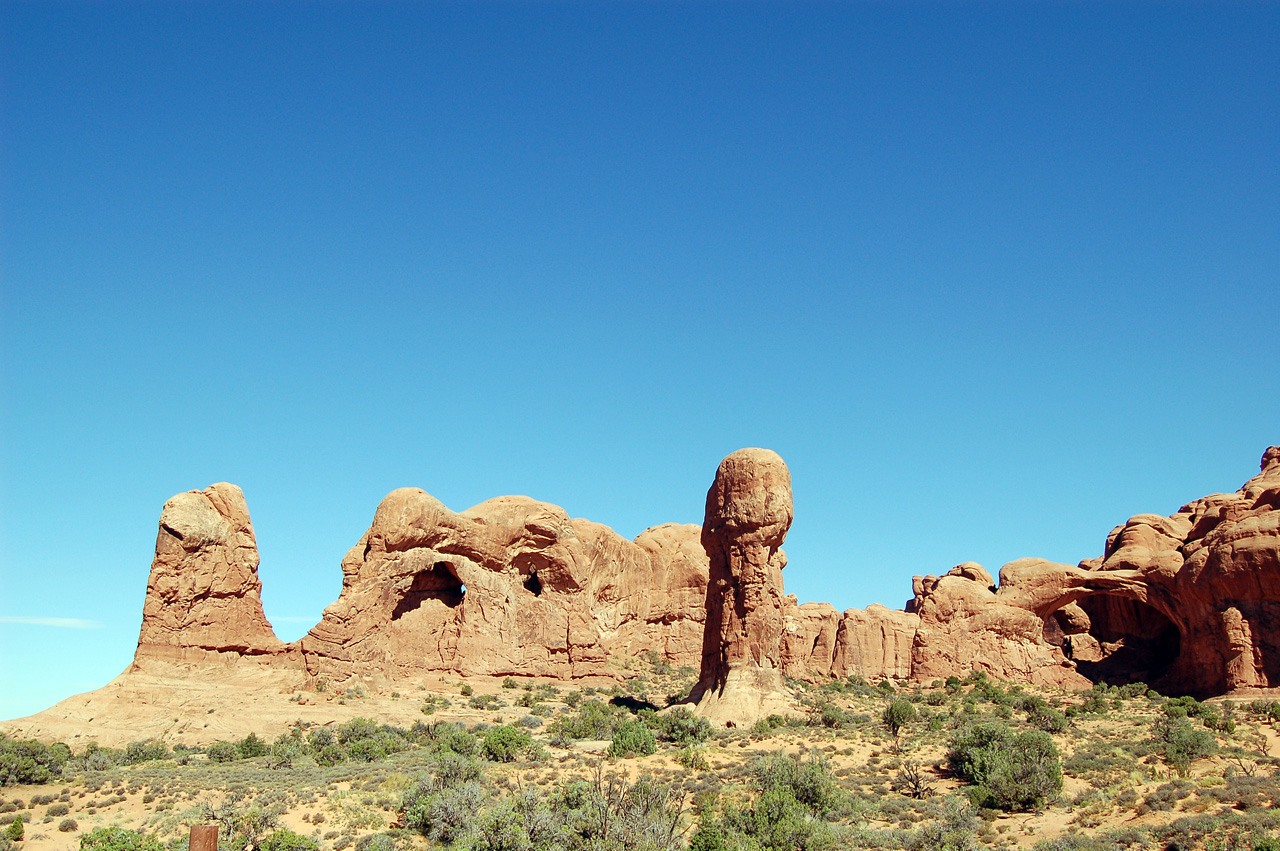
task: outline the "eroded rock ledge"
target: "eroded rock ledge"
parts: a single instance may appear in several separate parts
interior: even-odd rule
[[[735,677],[772,692],[782,678],[862,677],[928,680],[982,669],[998,677],[1041,684],[1084,685],[1092,679],[1142,680],[1170,691],[1208,695],[1280,683],[1280,447],[1263,454],[1261,472],[1233,494],[1213,494],[1188,504],[1169,517],[1141,513],[1110,533],[1102,556],[1073,566],[1023,558],[1002,567],[998,582],[979,564],[961,564],[944,575],[916,577],[905,611],[876,606],[839,612],[827,603],[799,603],[783,593],[781,545],[792,517],[790,479],[782,459],[768,450],[743,450],[726,458],[712,483],[704,526],[669,524],[653,527],[630,542],[603,525],[569,517],[561,508],[524,497],[499,497],[457,514],[420,489],[396,489],[379,504],[370,529],[342,560],[343,590],[316,627],[291,645],[278,641],[262,611],[256,542],[242,492],[226,483],[172,497],[161,514],[135,665],[153,660],[258,664],[340,679],[393,680],[428,671],[558,677],[613,675],[610,659],[649,653],[702,671],[696,697],[720,691]]]

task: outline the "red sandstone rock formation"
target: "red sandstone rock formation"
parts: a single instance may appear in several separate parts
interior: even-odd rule
[[[419,671],[445,670],[496,675],[517,674],[558,677],[610,674],[609,654],[635,655],[649,650],[683,665],[700,640],[705,613],[700,600],[706,580],[706,560],[696,549],[698,527],[671,524],[648,530],[631,543],[603,525],[569,518],[561,508],[522,497],[499,497],[457,515],[420,489],[405,488],[393,492],[381,502],[370,529],[343,561],[343,588],[338,600],[326,609],[323,620],[299,642],[312,674],[403,676]]]
[[[215,657],[227,662],[247,657],[332,678],[394,679],[425,671],[567,677],[610,674],[609,658],[653,653],[676,665],[695,665],[702,647],[707,563],[698,525],[669,524],[653,527],[629,542],[604,525],[569,518],[560,508],[522,497],[500,497],[457,515],[418,488],[393,491],[378,507],[372,527],[342,561],[343,589],[320,623],[298,642],[287,645],[277,639],[262,611],[256,544],[243,495],[234,485],[218,484],[205,491],[175,495],[163,509],[135,664],[153,660],[196,662]]]
[[[691,696],[701,713],[714,720],[747,723],[787,706],[782,678],[783,658],[783,585],[781,572],[787,561],[781,547],[794,516],[789,469],[775,452],[754,447],[735,452],[722,460],[708,494],[701,538],[710,563],[706,600],[706,618],[700,676]]]
[[[870,681],[911,678],[912,643],[920,623],[919,615],[873,604],[864,609],[851,608],[841,613],[827,603],[808,603],[796,605],[794,596],[788,595],[785,622],[784,647],[784,672],[797,679],[858,677]]]
[[[263,612],[260,596],[261,584],[257,574],[259,561],[256,541],[243,495],[237,486],[221,482],[204,490],[178,494],[166,502],[161,514],[135,661],[149,658],[188,661],[209,653],[256,655],[281,653],[286,646],[276,638]]]
[[[1023,592],[1026,608],[1056,622],[1067,649],[1083,671],[1097,678],[1140,678],[1169,691],[1209,695],[1247,688],[1280,686],[1280,462],[1280,447],[1269,447],[1262,457],[1261,472],[1233,494],[1213,494],[1188,504],[1169,517],[1139,514],[1110,533],[1103,558],[1091,560]],[[1076,626],[1064,629],[1061,610],[1073,602],[1088,621],[1074,615]]]
[[[780,457],[766,450],[742,450],[724,459],[708,496],[705,526],[658,525],[629,542],[602,525],[569,518],[561,509],[523,497],[501,497],[457,514],[416,488],[395,491],[382,501],[368,532],[343,560],[343,592],[310,634],[291,646],[278,642],[262,612],[254,533],[240,489],[226,483],[175,496],[163,508],[135,661],[253,660],[336,677],[395,678],[429,670],[566,677],[610,673],[608,658],[654,651],[674,665],[702,664],[696,696],[713,718],[743,720],[784,706],[781,671],[795,677],[939,678],[979,668],[1001,678],[1046,684],[1081,685],[1092,679],[1141,679],[1165,689],[1203,695],[1280,685],[1280,447],[1263,454],[1262,471],[1234,494],[1214,494],[1186,505],[1171,517],[1139,514],[1110,533],[1103,557],[1072,566],[1025,558],[1002,567],[999,586],[980,565],[962,564],[942,577],[915,577],[913,599],[902,612],[874,606],[844,611],[782,595],[783,542],[793,515],[789,474]]]

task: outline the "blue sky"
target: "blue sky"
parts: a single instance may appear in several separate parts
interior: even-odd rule
[[[497,494],[527,493],[632,536],[661,521],[698,522],[716,463],[739,446],[770,446],[790,463],[797,502],[785,584],[803,600],[902,606],[912,577],[973,559],[993,568],[1027,554],[1071,562],[1099,554],[1108,530],[1136,512],[1168,513],[1201,494],[1238,488],[1280,433],[1276,308],[1280,301],[1280,5],[1272,3],[597,3],[273,4],[6,2],[0,12],[0,653],[7,662],[0,718],[27,714],[115,677],[133,654],[160,506],[172,494],[226,479],[244,487],[260,543],[265,609],[283,639],[297,639],[339,592],[341,555],[363,534],[381,497],[398,486],[421,486],[458,511]]]

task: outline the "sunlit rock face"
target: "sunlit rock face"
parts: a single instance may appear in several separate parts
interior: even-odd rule
[[[783,666],[784,605],[782,572],[787,560],[781,547],[794,516],[790,474],[783,460],[771,450],[752,448],[737,451],[722,460],[708,494],[701,538],[709,560],[705,629],[699,680],[691,696],[701,713],[714,720],[746,724],[775,710],[788,708],[782,676]]]
[[[737,723],[790,706],[782,675],[809,680],[849,676],[927,681],[981,669],[998,678],[1037,684],[1079,686],[1095,681],[1143,681],[1167,691],[1205,696],[1280,684],[1280,450],[1271,446],[1262,457],[1261,472],[1235,493],[1206,495],[1169,516],[1138,514],[1108,535],[1103,556],[1073,566],[1026,558],[1004,565],[997,581],[981,566],[965,562],[942,576],[917,576],[905,612],[874,605],[840,612],[825,603],[801,603],[783,593],[784,541],[794,514],[789,470],[776,452],[745,448],[723,459],[708,493],[703,525],[657,525],[630,542],[603,525],[569,517],[561,508],[524,497],[499,497],[457,514],[418,488],[394,490],[379,504],[370,528],[342,561],[343,590],[316,627],[297,643],[280,643],[263,614],[256,543],[244,495],[225,482],[170,498],[161,513],[135,662],[249,664],[293,670],[301,676],[393,680],[427,671],[556,677],[617,676],[616,661],[645,654],[700,671],[692,697],[707,716]]]
[[[394,490],[379,506],[371,528],[342,562],[343,588],[338,600],[326,609],[323,620],[300,641],[309,672],[341,674],[375,671],[388,678],[426,669],[497,675],[516,674],[565,678],[610,674],[609,657],[654,653],[672,663],[688,664],[701,641],[707,568],[696,526],[670,524],[647,530],[632,542],[603,525],[569,518],[561,508],[524,497],[499,497],[457,514],[419,488]]]

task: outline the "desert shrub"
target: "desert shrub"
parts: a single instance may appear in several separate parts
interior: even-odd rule
[[[958,797],[947,798],[937,818],[930,821],[914,831],[907,844],[911,851],[976,851],[980,847],[977,841],[977,832],[978,820],[966,801]]]
[[[613,757],[625,757],[649,755],[655,753],[657,748],[656,739],[653,732],[639,719],[633,718],[625,721],[619,725],[613,734],[608,754]]]
[[[1042,701],[1040,703],[1027,711],[1027,720],[1032,726],[1049,733],[1060,733],[1065,731],[1067,727],[1067,719],[1064,714],[1052,708]]]
[[[1207,730],[1194,728],[1186,719],[1175,716],[1167,716],[1158,720],[1153,726],[1153,736],[1167,763],[1181,775],[1186,776],[1194,760],[1212,755],[1216,749],[1216,740],[1213,734]]]
[[[578,739],[601,740],[611,738],[626,714],[624,709],[593,699],[581,702],[573,713],[564,715],[556,719],[549,727],[552,734],[558,734],[567,739]]]
[[[1042,731],[1029,731],[1014,735],[1003,723],[980,724],[962,731],[952,740],[948,758],[953,771],[974,785],[971,796],[975,803],[1008,811],[1023,811],[1038,808],[1062,789],[1062,770],[1060,756],[1050,735]]]
[[[15,817],[4,831],[4,837],[13,842],[24,840],[24,824],[21,817]]]
[[[713,818],[705,818],[699,820],[697,827],[690,839],[688,847],[690,851],[727,851],[729,847],[724,830],[718,820]]]
[[[677,706],[661,714],[652,716],[646,722],[654,731],[659,740],[684,746],[703,742],[710,738],[712,731],[710,723],[706,718],[696,715],[687,706]]]
[[[116,826],[98,828],[80,837],[80,851],[164,851],[164,846],[153,836]]]
[[[314,756],[317,764],[323,767],[329,767],[345,761],[347,755],[341,746],[335,742],[331,742],[320,749]]]
[[[162,742],[151,740],[130,742],[125,748],[122,762],[129,765],[165,759],[170,756],[168,749]]]
[[[531,714],[523,716],[516,722],[519,726],[530,729],[536,729],[541,727],[544,723],[542,719]]]
[[[952,771],[962,778],[972,783],[981,784],[989,772],[993,758],[996,751],[1013,738],[1013,733],[1004,723],[986,723],[964,728],[952,738],[947,758]]]
[[[778,752],[761,758],[752,768],[754,783],[759,792],[749,806],[727,806],[719,825],[709,829],[704,841],[709,844],[720,838],[725,840],[725,847],[758,847],[767,851],[790,851],[794,849],[822,849],[835,847],[838,839],[835,828],[824,820],[835,815],[843,804],[843,798],[824,758],[816,751],[807,761]]]
[[[307,745],[313,752],[318,752],[328,745],[333,744],[336,738],[332,729],[321,726],[317,726],[311,728],[306,737]]]
[[[513,678],[508,676],[503,681],[500,686],[504,689],[515,689],[519,687],[517,682]]]
[[[680,795],[644,776],[628,787],[620,778],[597,777],[595,782],[579,781],[568,784],[551,802],[552,819],[565,839],[563,846],[572,849],[617,848],[627,851],[675,851],[684,847],[680,832]]]
[[[69,808],[67,804],[63,803],[55,803],[48,807],[45,814],[50,817],[66,816],[69,812]]]
[[[513,762],[534,744],[527,730],[511,725],[499,725],[491,728],[484,733],[481,745],[481,749],[485,756],[496,762]]]
[[[846,712],[835,704],[827,700],[822,700],[811,708],[807,720],[809,726],[837,729],[845,725],[848,720]]]
[[[250,759],[266,755],[268,751],[268,745],[255,734],[251,732],[243,739],[236,743],[236,747],[241,759]]]
[[[437,752],[449,752],[463,756],[475,755],[479,749],[479,739],[460,725],[456,724],[439,725],[432,739],[433,747]]]
[[[0,733],[0,786],[38,784],[47,782],[60,774],[63,766],[72,755],[65,744],[45,745],[35,740],[17,740]]]
[[[319,851],[318,843],[313,840],[298,834],[290,830],[281,828],[266,836],[258,847],[258,851]]]
[[[760,790],[779,789],[784,790],[814,816],[825,818],[834,814],[843,806],[844,797],[838,786],[825,757],[819,751],[813,751],[807,759],[778,752],[761,757],[752,767],[752,774],[756,785]]]
[[[236,745],[225,741],[217,741],[210,745],[206,749],[206,753],[210,761],[222,763],[235,761],[240,758],[240,750]]]
[[[61,832],[70,832],[78,829],[78,824],[76,820],[72,818],[64,818],[59,823],[57,829]]]
[[[898,698],[889,703],[884,710],[881,717],[882,722],[892,735],[896,738],[907,724],[915,721],[918,717],[918,713],[914,704],[904,698]]]
[[[417,785],[411,786],[404,799],[405,825],[433,840],[449,843],[462,836],[471,822],[482,809],[488,795],[477,781],[466,781],[457,785],[447,786]]]

